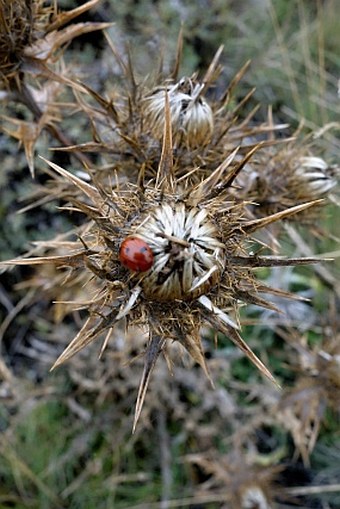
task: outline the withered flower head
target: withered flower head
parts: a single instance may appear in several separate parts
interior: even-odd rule
[[[14,1],[0,0],[0,78],[6,77],[8,78],[15,73],[21,62],[22,57],[26,48],[30,46],[39,36],[42,20],[46,20],[48,9],[42,5],[45,3],[41,1],[12,0]]]
[[[219,47],[203,77],[195,73],[191,76],[178,77],[179,66],[181,58],[181,33],[174,69],[166,74],[162,71],[145,79],[138,80],[130,58],[125,62],[109,42],[122,70],[124,81],[124,87],[114,86],[111,91],[109,83],[105,96],[84,85],[86,93],[76,93],[78,104],[90,121],[93,139],[83,144],[62,148],[70,152],[78,150],[96,153],[109,154],[110,159],[106,156],[104,161],[106,166],[113,165],[116,170],[127,175],[130,180],[136,177],[135,169],[144,165],[144,172],[147,177],[154,177],[159,166],[165,118],[164,101],[164,93],[168,94],[173,136],[174,158],[176,162],[174,168],[177,177],[185,175],[188,169],[200,169],[191,173],[191,179],[197,181],[210,174],[237,148],[241,157],[265,146],[282,143],[282,140],[265,140],[266,134],[282,127],[251,121],[258,108],[253,108],[244,120],[240,121],[240,112],[250,99],[255,90],[251,90],[239,101],[234,101],[233,94],[249,65],[248,61],[228,83],[225,89],[212,90],[222,68],[218,63],[223,47]],[[263,143],[257,144],[260,136]]]
[[[34,175],[34,146],[43,129],[47,129],[52,136],[62,144],[70,144],[67,135],[60,131],[56,125],[60,120],[60,108],[56,105],[58,96],[63,85],[78,87],[66,74],[65,67],[58,64],[64,49],[70,41],[82,34],[109,27],[110,23],[97,23],[93,22],[77,23],[69,23],[75,18],[96,5],[101,0],[91,0],[70,11],[58,13],[57,2],[46,2],[42,0],[0,0],[0,89],[3,89],[1,98],[24,104],[30,114],[27,120],[4,115],[1,117],[0,130],[18,140],[25,150],[27,160],[32,176]],[[83,163],[85,158],[75,154]]]
[[[80,34],[106,27],[108,24],[92,23],[79,23],[60,30],[61,27],[96,4],[99,0],[92,0],[77,8],[65,13],[57,13],[56,2],[47,3],[43,0],[0,0],[0,80],[7,83],[14,78],[18,79],[19,70],[29,72],[33,70],[36,74],[44,70],[42,64],[56,59],[56,53],[58,49]]]
[[[316,199],[332,198],[331,194],[337,185],[339,178],[339,168],[327,164],[323,158],[314,156],[299,138],[279,148],[274,146],[265,148],[256,154],[239,177],[237,183],[240,187],[240,191],[243,197],[256,202],[257,206],[252,208],[254,215],[258,217],[268,214],[279,212],[290,206]],[[300,222],[309,223],[314,222],[318,212],[318,207],[302,214],[297,218],[291,218],[292,222],[296,219]]]
[[[70,184],[68,198],[74,210],[81,211],[94,222],[84,232],[81,239],[69,244],[70,252],[65,255],[47,256],[14,261],[20,264],[32,264],[51,263],[57,266],[83,270],[97,278],[99,289],[84,302],[74,304],[88,309],[89,317],[80,331],[56,362],[55,366],[60,365],[107,330],[106,342],[112,329],[119,320],[125,318],[127,325],[140,326],[149,330],[149,338],[145,353],[145,364],[137,401],[134,427],[140,414],[152,370],[161,351],[167,358],[166,347],[173,341],[178,341],[209,376],[205,360],[200,332],[201,324],[207,323],[230,338],[270,380],[275,379],[240,336],[237,311],[240,302],[249,303],[276,310],[275,306],[259,295],[263,293],[294,297],[288,293],[268,287],[257,279],[253,271],[255,267],[269,267],[314,262],[311,258],[293,259],[249,254],[250,235],[260,228],[311,207],[315,202],[305,203],[260,219],[250,220],[243,216],[246,203],[234,201],[230,189],[235,177],[242,169],[251,154],[246,154],[241,162],[235,162],[236,150],[208,177],[199,179],[198,183],[192,184],[190,171],[179,178],[173,162],[172,135],[169,99],[166,93],[164,137],[159,166],[155,178],[144,179],[143,167],[138,183],[117,181],[112,187],[95,176],[90,184],[50,162],[62,186],[66,179]],[[84,197],[78,198],[80,190]]]
[[[204,85],[188,77],[184,77],[174,84],[160,87],[144,98],[144,109],[145,125],[149,127],[151,133],[156,139],[161,140],[163,136],[164,128],[164,89],[168,92],[172,124],[172,130],[174,134],[174,138],[173,142],[175,147],[182,144],[191,148],[207,144],[210,140],[213,132],[214,124],[214,118],[212,108],[202,96]]]

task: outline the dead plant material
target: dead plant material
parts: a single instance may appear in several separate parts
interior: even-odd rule
[[[69,253],[10,261],[4,264],[52,264],[60,268],[85,271],[97,279],[98,287],[83,307],[88,310],[89,316],[82,328],[53,366],[60,365],[105,332],[109,335],[114,326],[124,317],[128,326],[138,325],[150,331],[146,349],[144,369],[137,400],[134,429],[140,414],[151,375],[158,357],[162,353],[166,356],[165,344],[178,340],[210,378],[204,355],[200,333],[201,326],[206,322],[229,337],[270,380],[275,381],[273,376],[239,335],[238,312],[239,302],[249,303],[276,310],[275,306],[259,295],[263,293],[275,295],[278,291],[259,282],[252,269],[317,262],[314,258],[296,259],[257,256],[248,252],[252,232],[314,206],[318,201],[302,204],[256,220],[247,220],[245,212],[246,202],[235,202],[230,191],[234,173],[229,170],[237,151],[230,155],[208,176],[193,185],[190,174],[179,177],[173,155],[171,116],[168,96],[165,92],[166,117],[162,150],[158,169],[154,178],[145,176],[143,167],[137,184],[128,182],[105,188],[95,176],[90,184],[53,163],[48,163],[59,179],[68,180],[70,209],[83,212],[92,223],[81,239],[69,244]],[[141,251],[131,253],[131,260],[143,259],[143,249],[150,249],[154,255],[151,267],[131,270],[120,250],[123,240],[135,238],[141,243]],[[242,162],[236,168],[243,168]]]

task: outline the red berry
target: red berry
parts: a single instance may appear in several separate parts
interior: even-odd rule
[[[119,258],[122,265],[135,272],[146,272],[151,268],[153,264],[154,256],[152,251],[149,245],[143,240],[139,238],[135,237],[127,237],[122,243],[120,247],[119,254]]]

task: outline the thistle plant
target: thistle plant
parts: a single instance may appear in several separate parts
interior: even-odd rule
[[[37,265],[49,263],[72,272],[84,271],[85,279],[95,278],[97,282],[95,289],[84,302],[75,302],[75,306],[85,308],[89,315],[83,327],[55,363],[54,367],[60,365],[98,337],[106,333],[103,350],[115,325],[124,318],[128,327],[138,326],[148,331],[144,368],[137,399],[134,428],[140,415],[152,371],[160,354],[168,358],[167,351],[173,341],[178,341],[209,377],[200,332],[201,326],[205,323],[229,337],[270,380],[274,381],[273,376],[241,337],[238,310],[241,303],[252,304],[274,310],[278,308],[260,294],[270,294],[300,299],[290,293],[271,288],[256,278],[255,268],[306,264],[318,261],[313,258],[286,258],[260,255],[251,251],[253,232],[319,204],[318,200],[297,205],[259,219],[248,219],[246,213],[247,201],[235,200],[231,187],[236,177],[242,170],[254,151],[253,147],[235,164],[236,149],[208,176],[191,178],[196,168],[179,172],[173,151],[171,114],[169,93],[164,91],[165,117],[162,149],[155,177],[146,175],[144,164],[139,171],[136,183],[118,177],[108,184],[107,179],[101,180],[99,174],[90,173],[92,179],[91,184],[50,161],[55,189],[60,185],[64,188],[64,199],[68,199],[67,209],[83,213],[89,219],[79,240],[67,242],[67,254],[18,259],[4,264]],[[52,250],[65,249],[66,243],[56,241],[51,243]]]
[[[68,13],[59,14],[41,2],[22,2],[18,2],[18,13],[22,13],[17,29],[15,52],[9,45],[15,17],[14,9],[1,1],[0,8],[4,51],[0,55],[3,82],[7,93],[18,99],[20,91],[34,116],[33,128],[17,119],[18,132],[6,131],[22,141],[33,174],[33,146],[44,126],[65,146],[58,149],[76,155],[82,164],[82,171],[69,171],[45,159],[50,180],[35,193],[36,202],[60,199],[65,210],[84,215],[83,224],[65,236],[39,243],[26,257],[2,263],[8,265],[49,266],[24,284],[40,288],[42,280],[49,296],[58,300],[56,318],[61,320],[68,309],[83,309],[88,315],[81,329],[52,366],[56,368],[99,337],[103,339],[101,354],[123,319],[129,331],[139,328],[147,335],[143,371],[137,398],[134,429],[139,418],[152,372],[161,353],[171,367],[170,346],[176,341],[203,370],[212,384],[202,344],[202,326],[206,325],[230,338],[267,378],[275,382],[273,375],[242,338],[239,309],[248,304],[278,312],[276,305],[270,301],[270,295],[299,300],[299,296],[270,286],[256,277],[256,269],[315,263],[317,258],[287,258],[274,255],[257,234],[263,229],[297,218],[309,219],[336,185],[335,170],[291,138],[275,139],[274,132],[285,127],[269,120],[262,123],[255,122],[256,106],[240,121],[241,108],[250,105],[253,89],[237,102],[232,94],[249,66],[247,62],[222,91],[216,85],[222,70],[219,61],[223,47],[219,48],[204,75],[179,76],[182,48],[182,33],[179,37],[175,64],[168,75],[162,68],[153,78],[138,81],[129,54],[126,63],[106,37],[122,71],[124,87],[109,88],[102,93],[75,79],[60,62],[60,52],[72,38],[87,31],[105,28],[109,24],[81,23],[62,28],[64,24],[96,4],[94,0]],[[66,87],[74,93],[73,107],[81,112],[93,137],[84,143],[73,144],[54,124],[59,120],[54,99]],[[41,110],[36,104],[37,90],[26,82],[38,74],[38,84],[52,88],[52,95]]]

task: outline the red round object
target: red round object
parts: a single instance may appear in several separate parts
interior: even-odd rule
[[[119,258],[122,265],[135,272],[145,272],[149,270],[153,265],[154,257],[153,253],[149,245],[143,240],[139,238],[135,237],[127,237],[122,243],[120,247],[119,254]]]

